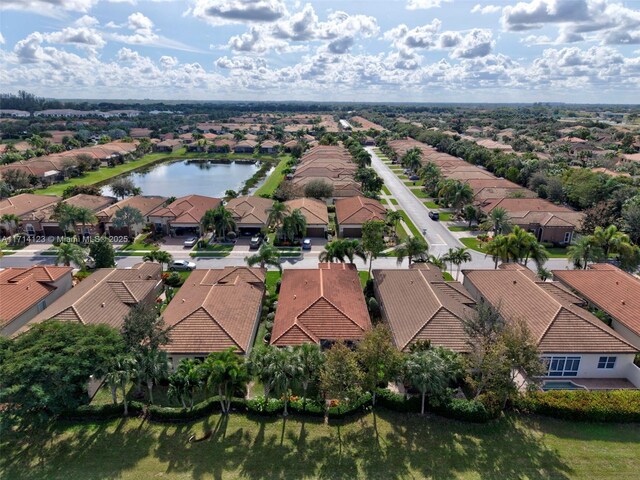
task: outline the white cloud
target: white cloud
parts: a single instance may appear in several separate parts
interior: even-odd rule
[[[92,16],[87,15],[83,15],[83,16],[77,19],[74,23],[75,26],[82,27],[93,27],[98,26],[100,22],[99,22],[97,18]]]
[[[608,2],[604,0],[532,0],[505,7],[501,19],[504,28],[511,31],[519,31],[539,29],[547,25],[558,25],[559,34],[555,42],[561,44],[592,40],[611,45],[636,44],[640,43],[640,10],[627,7],[621,4]]]
[[[0,4],[0,9],[24,11],[28,11],[34,13],[47,16],[61,16],[61,11],[71,11],[87,13],[99,0],[3,0]]]
[[[6,43],[5,39],[2,33],[0,31],[0,45],[2,45]]]
[[[444,3],[450,2],[453,0],[408,0],[407,6],[406,8],[410,10],[421,10],[441,7],[441,4]]]
[[[502,7],[495,5],[487,5],[483,6],[479,4],[477,4],[471,9],[471,13],[479,13],[483,15],[492,14],[498,13],[502,11]]]
[[[231,58],[224,56],[217,59],[214,63],[217,67],[225,69],[234,70],[240,69],[241,70],[253,70],[264,69],[266,66],[266,62],[264,59],[244,56],[239,56]]]
[[[273,22],[283,17],[287,12],[285,4],[282,0],[195,0],[194,5],[189,12],[196,17],[203,19],[215,24],[255,22],[259,23],[266,22]]]
[[[75,44],[80,46],[84,46],[92,48],[100,48],[104,47],[106,43],[99,32],[86,27],[73,28],[75,27],[69,27],[57,32],[45,34],[43,36],[49,43],[64,44]]]
[[[490,54],[495,44],[493,40],[491,30],[485,29],[474,29],[463,37],[452,52],[451,56],[455,58],[469,58],[484,57]]]
[[[130,34],[118,33],[111,33],[107,35],[109,39],[119,42],[132,45],[144,45],[168,48],[185,51],[200,52],[201,50],[192,47],[183,43],[175,41],[166,37],[159,35],[152,20],[140,12],[134,12],[128,16],[126,26],[131,32]],[[116,29],[123,27],[115,24],[107,24],[107,27]]]
[[[159,61],[163,68],[168,69],[172,68],[178,64],[178,60],[176,57],[168,56],[164,55],[166,56],[161,56]]]

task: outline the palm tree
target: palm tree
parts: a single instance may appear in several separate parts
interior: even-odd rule
[[[423,184],[427,192],[430,193],[434,191],[438,183],[442,181],[442,174],[441,170],[437,165],[432,162],[428,162],[418,171],[419,177],[423,180]]]
[[[319,261],[323,263],[330,263],[335,261],[342,262],[344,261],[344,254],[342,240],[338,239],[325,244],[324,250],[320,253],[319,257]]]
[[[58,225],[63,232],[67,232],[71,230],[75,230],[76,218],[76,207],[67,203],[61,202],[55,206],[53,217],[58,221]]]
[[[399,224],[403,219],[401,212],[396,210],[389,210],[386,215],[386,219],[387,225],[391,226],[393,230],[394,237],[397,237],[397,228]]]
[[[138,375],[140,375],[141,380],[145,382],[147,386],[149,394],[149,400],[153,405],[153,386],[163,379],[167,377],[168,365],[168,360],[166,352],[156,349],[149,349],[142,354],[138,359]]]
[[[395,248],[398,266],[402,263],[405,257],[408,258],[409,268],[415,258],[425,258],[428,252],[429,246],[425,240],[417,236],[407,238],[404,243]]]
[[[460,247],[454,250],[452,258],[450,259],[451,263],[457,267],[456,272],[456,281],[458,281],[460,271],[462,263],[471,262],[472,258],[470,253],[466,247]]]
[[[302,238],[306,233],[306,219],[300,209],[295,209],[289,215],[284,217],[280,231],[280,237],[292,242],[297,238]]]
[[[55,263],[57,265],[61,263],[66,266],[71,266],[72,262],[80,268],[84,266],[86,255],[85,250],[75,243],[63,242],[58,248]]]
[[[210,354],[205,361],[203,368],[206,376],[206,384],[208,388],[217,389],[223,414],[229,414],[234,391],[244,386],[248,378],[248,372],[243,358],[234,353],[233,347],[222,352],[215,352]]]
[[[148,261],[160,263],[162,270],[164,270],[164,265],[167,264],[167,267],[173,260],[172,255],[168,252],[160,250],[151,250],[146,253],[143,257],[143,261],[146,262]]]
[[[189,398],[190,406],[192,410],[196,391],[203,387],[203,369],[200,361],[193,359],[183,359],[179,364],[176,372],[169,377],[169,395],[180,400],[184,409],[186,406],[185,397]]]
[[[303,344],[295,348],[295,353],[297,357],[297,363],[300,369],[300,379],[303,391],[303,409],[306,405],[306,399],[308,388],[310,383],[318,380],[324,357],[318,344]]]
[[[272,364],[272,357],[276,355],[278,348],[270,345],[256,347],[252,350],[249,356],[247,365],[250,375],[257,378],[263,384],[264,395],[265,401],[268,401],[272,385],[272,372],[271,368]]]
[[[282,273],[282,267],[280,263],[280,254],[277,248],[267,243],[263,243],[258,252],[258,253],[245,258],[246,263],[251,267],[259,264],[260,268],[265,268],[268,266],[272,266],[277,268]]]
[[[441,270],[447,269],[446,268],[446,264],[445,257],[447,256],[437,256],[430,254],[427,257],[427,262],[435,266]]]
[[[120,355],[113,360],[105,377],[107,384],[110,385],[112,392],[112,399],[114,403],[117,403],[117,395],[116,393],[118,386],[122,392],[124,411],[124,415],[128,416],[128,403],[126,395],[127,391],[127,387],[130,381],[131,375],[135,368],[135,360],[131,357],[127,355]]]
[[[631,251],[633,247],[628,235],[619,231],[615,225],[611,225],[603,229],[602,227],[596,227],[592,236],[591,235],[592,240],[595,244],[599,245],[603,252],[603,256],[600,260],[606,260],[612,252],[623,255]]]
[[[419,169],[421,165],[421,161],[422,153],[420,149],[416,148],[411,148],[405,152],[401,160],[401,164],[407,169],[415,172]]]
[[[488,230],[492,230],[495,236],[500,235],[509,231],[511,226],[508,213],[505,208],[499,207],[495,207],[489,214],[487,220],[483,223],[483,227]]]
[[[284,397],[284,407],[283,416],[288,416],[288,409],[289,387],[294,381],[301,377],[302,369],[292,347],[288,347],[283,349],[277,349],[271,359],[271,364],[269,369],[272,373],[271,383],[277,394]]]
[[[441,357],[436,354],[434,350],[428,350],[408,355],[404,370],[404,377],[408,382],[420,391],[421,395],[421,414],[424,415],[425,409],[425,399],[428,392],[434,399],[434,403],[445,394],[449,380],[449,376],[447,372],[447,368]]]
[[[499,261],[508,262],[510,258],[508,237],[501,235],[497,235],[494,239],[486,244],[484,248],[486,255],[491,255],[494,262],[494,268],[497,269]]]
[[[97,220],[96,216],[92,210],[88,208],[84,207],[76,207],[74,211],[74,226],[79,223],[81,226],[81,236],[84,240],[85,234],[85,229],[87,224],[94,224]]]
[[[345,258],[349,260],[349,263],[353,264],[355,257],[361,258],[366,263],[367,256],[364,250],[360,241],[356,239],[341,239],[337,241],[337,248],[338,248],[343,261]]]
[[[7,224],[9,231],[9,236],[13,236],[18,225],[20,221],[20,217],[15,214],[4,214],[0,219],[1,222]]]
[[[226,238],[228,233],[236,230],[236,223],[233,217],[231,212],[227,210],[221,205],[214,210],[214,219],[213,226],[216,232],[216,236],[223,238]]]
[[[575,268],[580,269],[586,269],[589,262],[595,262],[604,257],[604,252],[601,246],[596,242],[594,240],[592,236],[582,236],[574,244],[568,247],[567,252],[568,259],[571,260]]]
[[[267,222],[268,226],[276,229],[283,224],[284,219],[287,215],[288,207],[283,202],[275,201],[272,206],[269,210],[269,214]]]

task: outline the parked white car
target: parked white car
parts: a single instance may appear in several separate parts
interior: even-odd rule
[[[191,271],[195,269],[196,267],[196,263],[185,260],[175,260],[171,265],[170,263],[169,270],[172,271]]]

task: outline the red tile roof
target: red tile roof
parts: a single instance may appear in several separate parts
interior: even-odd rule
[[[202,218],[206,212],[208,210],[217,208],[222,202],[219,198],[209,197],[195,194],[178,198],[173,202],[166,206],[160,206],[149,213],[148,216],[153,217],[165,217],[174,223],[199,225]]]
[[[318,269],[306,269],[284,270],[277,309],[272,332],[271,343],[278,346],[293,345],[304,343],[318,343],[322,340],[358,340],[372,327],[357,271],[354,265],[336,263],[320,264]]]
[[[594,305],[603,310],[634,333],[640,336],[640,280],[610,264],[595,264],[584,270],[557,270],[553,272],[555,278],[576,292]]]
[[[539,281],[531,270],[515,264],[507,264],[496,270],[473,270],[465,271],[465,287],[469,283],[481,297],[497,308],[506,319],[520,319],[526,322],[532,335],[542,352],[553,353],[633,353],[638,350],[617,333],[592,314],[576,305],[579,299],[557,284]]]
[[[263,269],[242,267],[225,267],[224,269],[208,270],[195,270],[190,276],[164,312],[164,320],[169,329],[170,343],[164,349],[171,354],[204,354],[221,351],[231,347],[243,354],[249,352],[258,321],[264,290],[265,271]]]
[[[10,268],[0,271],[0,327],[4,327],[23,313],[44,299],[57,288],[51,284],[66,275],[71,276],[72,268],[60,266],[34,266],[26,268]]]
[[[362,224],[370,220],[385,220],[387,211],[383,205],[377,200],[359,196],[353,196],[355,197],[343,198],[336,200],[335,205],[336,221],[341,225],[354,225]]]

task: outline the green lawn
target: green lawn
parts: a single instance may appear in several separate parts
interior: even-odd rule
[[[483,253],[485,253],[481,246],[481,242],[475,237],[464,237],[466,238],[461,238],[460,241],[467,247],[473,250]]]
[[[140,480],[161,478],[180,479],[248,479],[261,480],[298,478],[347,479],[537,479],[635,479],[640,468],[640,429],[624,425],[567,422],[549,419],[509,416],[488,425],[467,424],[432,416],[407,415],[378,409],[359,418],[322,424],[322,420],[292,416],[286,419],[254,417],[236,413],[224,418],[216,415],[189,424],[155,424],[139,418],[80,424],[60,423],[38,430],[4,433],[0,438],[0,477],[13,480],[68,479],[96,480],[101,479]],[[193,434],[200,438],[210,433],[208,440],[190,444],[187,439]]]
[[[281,158],[280,162],[278,164],[266,180],[265,183],[254,192],[255,196],[265,195],[269,195],[273,194],[283,180],[285,176],[284,171],[287,167],[287,163],[290,158],[289,155]]]
[[[413,235],[418,237],[422,237],[422,233],[421,232],[414,224],[406,213],[402,210],[398,210],[401,214],[405,222],[410,230],[413,234]]]
[[[450,221],[452,217],[453,214],[449,212],[441,212],[440,211],[439,216],[440,221]]]
[[[393,198],[388,199],[390,200],[391,204],[396,205],[398,205],[399,204],[397,199]]]
[[[424,202],[425,206],[430,209],[436,209],[440,208],[438,204],[433,201],[426,201],[428,202]]]
[[[385,199],[381,199],[380,202],[381,204],[386,205],[388,204],[387,200]]]
[[[424,192],[422,188],[418,189],[417,188],[415,189],[411,189],[412,193],[418,198],[422,199],[427,198],[429,198],[428,194],[425,192]]]
[[[466,226],[449,226],[448,229],[453,232],[471,231],[471,228],[470,228]]]
[[[267,291],[270,296],[275,294],[276,285],[277,281],[281,278],[281,273],[277,271],[266,271],[266,278],[265,282]]]
[[[362,288],[364,288],[369,278],[369,272],[367,271],[359,271],[358,273],[360,280]]]
[[[158,250],[159,248],[158,246],[151,244],[147,244],[143,242],[147,238],[148,234],[142,234],[137,236],[133,242],[122,247],[121,251],[147,251]]]
[[[205,248],[195,248],[193,252],[200,252],[204,251],[213,252],[229,252],[233,250],[234,246],[233,244],[223,244],[215,243],[213,244],[207,244]]]
[[[391,193],[387,187],[388,186],[383,185],[382,188],[382,192],[386,195],[391,195]]]
[[[567,248],[565,247],[548,247],[546,249],[549,254],[550,259],[551,258],[566,258],[567,256]]]
[[[221,258],[229,256],[229,252],[219,251],[207,252],[209,251],[194,251],[189,254],[190,257],[195,258],[199,257],[208,258]]]

